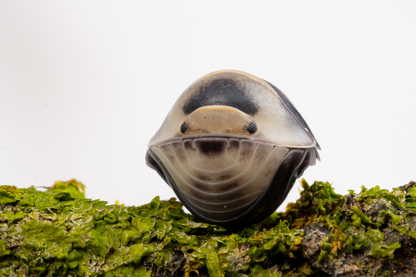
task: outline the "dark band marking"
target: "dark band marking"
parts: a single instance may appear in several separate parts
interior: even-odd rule
[[[245,91],[241,89],[241,85],[236,81],[232,79],[218,79],[214,80],[205,87],[201,87],[199,92],[197,94],[187,101],[183,108],[184,114],[189,114],[200,107],[212,105],[221,105],[230,106],[238,109],[248,114],[253,115],[258,112],[258,108],[254,102],[246,95]]]
[[[223,152],[227,144],[222,141],[195,141],[195,143],[198,148],[203,154],[207,155],[211,155]]]

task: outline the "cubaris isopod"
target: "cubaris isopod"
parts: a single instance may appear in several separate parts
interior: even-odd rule
[[[156,170],[190,212],[199,220],[227,227],[241,227],[261,221],[275,211],[284,200],[295,182],[309,165],[314,165],[319,156],[317,151],[320,147],[308,125],[287,97],[272,84],[245,72],[230,70],[222,70],[205,75],[190,85],[182,94],[176,102],[160,128],[150,141],[146,157],[147,165]]]

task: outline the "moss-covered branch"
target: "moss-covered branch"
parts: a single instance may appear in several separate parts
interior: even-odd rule
[[[416,232],[416,187],[414,182],[391,191],[382,190],[378,187],[367,189],[363,187],[360,193],[351,192],[345,196],[337,195],[329,183],[317,182],[310,186],[303,179],[301,197],[296,203],[289,204],[285,213],[275,213],[261,223],[242,229],[227,230],[222,227],[194,221],[192,216],[183,212],[181,204],[174,199],[161,202],[157,196],[149,204],[138,207],[126,207],[122,205],[108,205],[103,201],[84,198],[83,185],[75,180],[58,182],[46,192],[39,191],[32,187],[23,190],[12,186],[0,186],[0,276],[318,276],[406,276],[414,276]]]

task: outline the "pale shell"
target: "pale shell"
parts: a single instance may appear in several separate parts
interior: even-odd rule
[[[232,70],[222,70],[205,75],[190,85],[182,94],[176,102],[158,131],[150,141],[146,159],[148,166],[156,170],[160,175],[172,188],[177,196],[190,212],[199,220],[228,227],[237,227],[251,224],[261,221],[275,211],[284,200],[296,180],[309,165],[314,165],[319,156],[317,151],[320,147],[306,122],[286,96],[273,85],[248,73]]]

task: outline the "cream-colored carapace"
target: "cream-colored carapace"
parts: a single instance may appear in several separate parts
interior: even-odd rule
[[[286,96],[273,85],[248,73],[232,70],[222,70],[204,76],[192,83],[181,95],[167,116],[161,127],[149,143],[149,149],[146,156],[147,164],[158,172],[163,179],[168,183],[185,206],[200,220],[228,227],[235,227],[251,224],[262,220],[276,210],[286,197],[294,182],[309,165],[314,165],[318,156],[319,145],[305,121]]]

